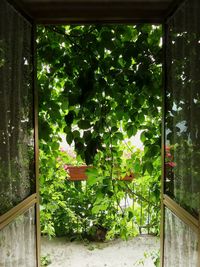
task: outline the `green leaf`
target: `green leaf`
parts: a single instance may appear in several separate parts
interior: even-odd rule
[[[145,120],[145,117],[143,113],[139,113],[138,116],[138,120],[141,125]]]
[[[90,121],[86,120],[80,120],[78,123],[79,128],[82,129],[87,129],[91,127]]]
[[[73,111],[69,111],[69,112],[65,117],[65,121],[68,127],[69,126],[73,123],[73,121],[75,116],[75,112]]]
[[[146,133],[147,132],[143,131],[140,136],[140,140],[144,143],[146,139]]]
[[[53,150],[58,150],[60,146],[61,145],[57,142],[53,142],[51,146]]]
[[[100,212],[100,211],[104,211],[107,210],[108,206],[108,205],[109,204],[104,201],[101,205],[97,205],[92,208],[92,213],[96,214]]]
[[[99,204],[98,206],[94,206],[92,209],[92,213],[95,214],[99,213],[101,210],[101,206]]]
[[[66,135],[66,140],[69,145],[71,145],[74,137],[72,132],[68,132]]]
[[[128,212],[128,216],[129,222],[133,217],[134,215],[132,211],[129,210]]]
[[[138,96],[138,101],[141,106],[143,105],[145,101],[145,97],[143,95],[139,95],[141,96]]]
[[[74,130],[76,131],[73,131],[73,137],[75,138],[79,138],[80,136],[80,132],[78,130]]]
[[[44,140],[46,141],[50,141],[50,136],[52,131],[50,126],[48,122],[44,121],[41,121],[40,119],[39,124],[39,138]]]
[[[130,139],[131,137],[136,135],[137,131],[137,127],[134,126],[136,125],[130,124],[127,128],[127,134]]]
[[[100,180],[98,172],[99,171],[95,168],[88,168],[87,171],[87,177],[88,175],[87,183],[89,186],[93,186],[95,184]]]
[[[118,131],[118,127],[114,126],[111,128],[111,132],[114,133]]]
[[[141,163],[139,159],[136,159],[134,163],[134,171],[135,173],[139,173],[141,169]]]
[[[123,134],[120,132],[116,132],[113,137],[117,139],[118,140],[123,140],[124,138]]]
[[[146,171],[151,175],[153,171],[153,166],[152,162],[148,161],[144,163],[143,171],[145,174],[145,170]]]

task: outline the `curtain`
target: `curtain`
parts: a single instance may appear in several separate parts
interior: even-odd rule
[[[5,0],[1,0],[0,3],[0,216],[34,192],[34,144],[33,119],[33,86],[32,82],[33,78],[32,58],[31,57],[32,49],[31,38],[32,28],[31,24],[12,8]]]
[[[187,0],[168,22],[167,39],[167,80],[166,103],[166,122],[165,165],[166,173],[165,192],[183,207],[189,211],[190,213],[198,218],[200,203],[200,15],[200,4],[199,0]]]

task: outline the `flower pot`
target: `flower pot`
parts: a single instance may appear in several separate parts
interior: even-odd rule
[[[83,165],[85,166],[67,166],[66,169],[68,171],[69,175],[68,180],[73,181],[83,181],[87,180],[86,170],[89,168],[91,168],[91,166],[87,166]],[[119,180],[126,181],[131,181],[135,178],[134,177],[133,173],[128,174],[130,175],[126,175],[123,177],[118,178]]]
[[[133,173],[128,174],[130,175],[125,175],[125,176],[120,178],[120,180],[125,181],[131,181],[135,178],[134,177]]]
[[[87,179],[86,170],[91,167],[85,166],[67,166],[66,170],[68,171],[69,175],[69,176],[68,180],[73,181],[83,181]]]

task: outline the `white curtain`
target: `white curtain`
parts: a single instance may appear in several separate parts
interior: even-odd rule
[[[31,49],[32,51],[31,36],[32,26],[6,2],[6,0],[0,1],[0,215],[1,215],[20,202],[32,193],[34,185],[33,183],[34,179],[34,159],[33,126],[33,97],[32,74],[32,66]]]
[[[167,45],[167,82],[166,105],[166,159],[166,193],[172,197],[192,214],[198,218],[200,206],[200,15],[200,4],[199,0],[188,0],[181,7],[175,15],[169,20],[168,25],[169,29],[167,35],[168,40]]]

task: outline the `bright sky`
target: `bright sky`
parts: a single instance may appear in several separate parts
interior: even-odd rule
[[[140,135],[142,131],[138,131],[138,133],[136,135],[129,139],[126,139],[126,142],[131,141],[132,145],[139,149],[143,150],[144,147],[143,144],[140,139]],[[61,144],[61,148],[65,150],[66,151],[72,151],[70,152],[74,151],[74,144],[70,145],[66,142],[66,136],[65,134],[61,134],[62,141]]]

